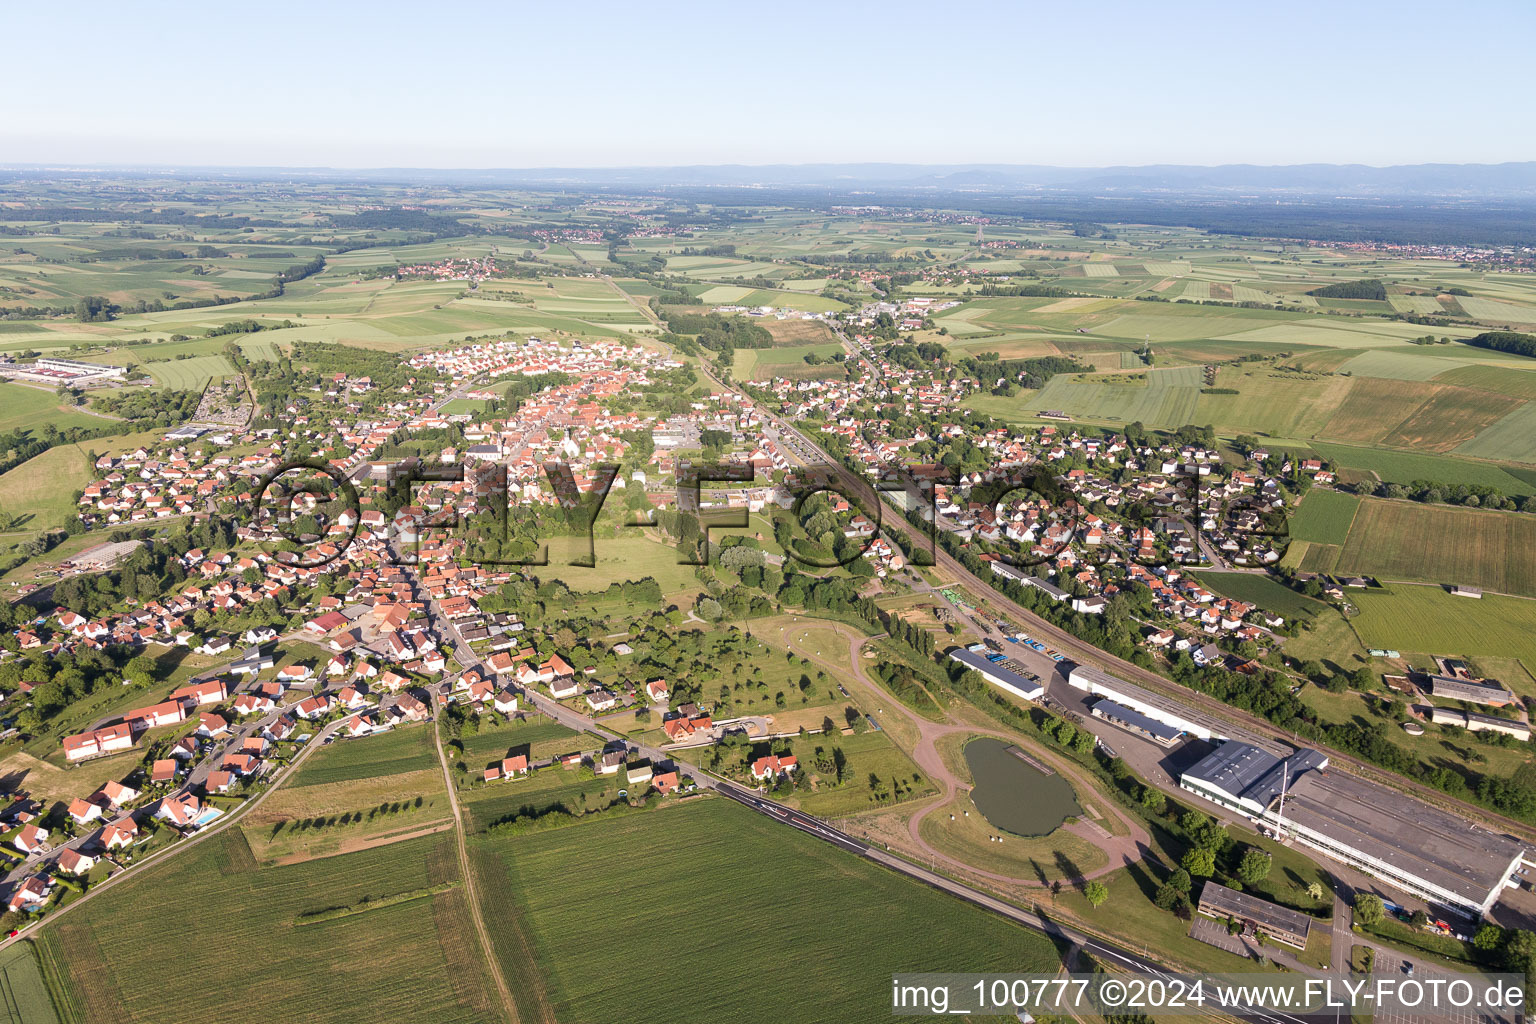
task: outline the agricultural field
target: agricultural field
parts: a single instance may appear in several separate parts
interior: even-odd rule
[[[6,533],[22,532],[30,536],[45,530],[63,527],[68,518],[74,515],[78,507],[74,499],[75,492],[89,484],[92,468],[79,444],[67,444],[54,447],[0,476],[0,508],[12,521]]]
[[[839,344],[833,342],[759,349],[736,349],[732,373],[739,380],[749,380],[774,376],[800,376],[806,373],[841,377],[844,371],[840,363],[831,362],[831,357],[844,351]],[[822,365],[812,366],[804,361],[809,354],[825,361]]]
[[[1536,673],[1536,600],[1490,595],[1477,599],[1456,596],[1440,586],[1400,584],[1350,595],[1359,610],[1350,623],[1365,646],[1426,654],[1512,659],[1520,662],[1528,672]]]
[[[216,1022],[246,1021],[257,1004],[265,1021],[347,1024],[364,1019],[431,1020],[445,1024],[489,1024],[502,1020],[473,933],[461,887],[426,893],[459,880],[451,836],[430,836],[288,866],[257,867],[240,829],[233,827],[182,852],[90,900],[48,929],[48,941],[67,973],[68,990],[85,1024],[164,1019],[167,977],[196,978],[176,991],[176,1019]],[[303,915],[419,893],[423,895],[345,917],[306,923]],[[175,910],[175,928],[167,933],[167,909]]]
[[[1195,575],[1202,585],[1223,596],[1250,603],[1264,609],[1281,615],[1288,620],[1307,619],[1333,614],[1333,610],[1324,602],[1306,597],[1265,574],[1236,572],[1203,572]]]
[[[1288,526],[1291,536],[1298,540],[1339,545],[1345,543],[1361,500],[1356,496],[1342,492],[1313,487],[1306,495],[1297,510],[1289,519]]]
[[[437,764],[430,726],[400,726],[384,734],[357,738],[341,738],[310,756],[299,768],[290,784],[297,788],[422,770]]]
[[[1526,479],[1528,471],[1514,466],[1515,472],[1495,464],[1439,455],[1390,451],[1316,441],[1308,447],[1337,466],[1367,474],[1380,481],[1407,484],[1421,480],[1447,484],[1462,484],[1495,487],[1508,496],[1525,496],[1536,493],[1535,477]]]
[[[1062,374],[1055,376],[1038,392],[1025,391],[1010,399],[997,399],[993,396],[980,396],[967,400],[965,404],[1008,420],[1034,418],[1040,410],[1061,410],[1076,419],[1115,423],[1139,421],[1150,427],[1176,427],[1192,422],[1201,388],[1201,370],[1192,366],[1147,371],[1144,376],[1121,374]]]
[[[14,945],[0,953],[0,1024],[59,1024],[60,1017],[42,973],[33,944],[25,941]]]
[[[725,800],[709,797],[607,821],[602,818],[544,833],[475,840],[473,855],[495,948],[525,1018],[600,1022],[618,1019],[697,1021],[799,1019],[808,1005],[830,1020],[886,1020],[890,973],[902,969],[1055,971],[1059,960],[1048,940],[779,825]],[[683,963],[709,963],[708,984],[693,985],[686,1000],[677,999],[676,979],[643,956],[610,958],[599,972],[588,967],[591,935],[627,925],[666,937],[667,957]],[[773,982],[764,983],[764,950],[773,950]]]
[[[206,355],[183,359],[175,359],[144,364],[143,368],[162,386],[173,390],[202,391],[210,380],[235,374],[234,368],[224,355]]]
[[[1313,546],[1302,568],[1374,576],[1385,579],[1472,585],[1500,593],[1536,596],[1536,518],[1524,514],[1487,511],[1364,498],[1333,564],[1325,570],[1311,558],[1320,548]]]

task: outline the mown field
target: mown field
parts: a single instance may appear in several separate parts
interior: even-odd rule
[[[430,726],[415,725],[396,728],[382,735],[337,739],[329,746],[315,752],[299,767],[290,784],[296,788],[403,773],[432,767],[437,764]]]
[[[93,470],[81,445],[66,444],[50,449],[0,476],[0,507],[13,521],[9,532],[24,531],[30,535],[47,529],[60,528],[79,510],[73,496],[88,483]]]
[[[1314,545],[1303,561],[1303,568],[1380,577],[1384,579],[1468,584],[1503,593],[1536,596],[1536,518],[1525,514],[1484,511],[1364,498],[1349,530],[1346,542],[1336,549]],[[1324,561],[1334,549],[1337,557],[1325,568]]]
[[[275,1024],[351,1024],[365,1020],[431,1021],[442,1024],[499,1024],[502,1018],[487,981],[461,888],[333,920],[299,925],[301,915],[412,892],[459,879],[451,836],[433,836],[291,866],[256,868],[240,829],[230,829],[181,853],[85,903],[45,931],[67,973],[68,988],[85,1024],[173,1020],[246,1024],[257,1018]]]
[[[1381,590],[1356,591],[1350,596],[1360,611],[1350,622],[1365,646],[1431,654],[1518,659],[1528,671],[1536,672],[1536,600],[1488,595],[1478,600],[1456,596],[1439,586],[1404,584]]]
[[[1058,955],[1047,940],[721,799],[701,798],[688,804],[531,835],[475,840],[473,855],[495,948],[525,1019],[555,1019],[567,1024],[625,1019],[697,1022],[796,1020],[883,1021],[889,1018],[889,975],[901,970],[997,970],[1053,972]],[[593,936],[634,934],[644,947],[592,962]],[[694,964],[702,973],[686,981],[657,963]]]
[[[1250,603],[1292,620],[1336,613],[1325,603],[1306,597],[1264,574],[1233,572],[1208,572],[1195,575],[1202,585],[1223,596]]]
[[[1342,544],[1346,541],[1351,524],[1360,505],[1360,499],[1355,495],[1319,488],[1315,488],[1308,492],[1296,512],[1290,519],[1288,525],[1291,536],[1297,540],[1321,542],[1327,544]]]
[[[144,364],[143,368],[161,385],[172,390],[202,391],[210,379],[225,377],[234,373],[234,368],[224,355],[203,355],[185,359],[175,359]]]

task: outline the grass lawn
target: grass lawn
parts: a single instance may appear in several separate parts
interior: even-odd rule
[[[567,563],[579,554],[585,555],[584,542],[570,543],[571,538],[555,538],[549,543],[549,564],[529,569],[542,581],[561,580],[575,592],[603,591],[611,583],[650,577],[655,579],[665,595],[699,586],[692,565],[678,565],[679,553],[675,547],[637,536],[606,537],[599,535],[593,539],[592,548],[596,563],[595,567],[574,566]]]
[[[531,835],[476,841],[473,854],[495,947],[525,1019],[546,1015],[570,1024],[626,1019],[709,1022],[763,1020],[885,1021],[889,1016],[889,976],[896,970],[1054,972],[1059,954],[1041,937],[721,799],[700,798],[675,807]],[[648,956],[605,957],[600,971],[591,964],[592,937],[618,929],[662,938],[665,959],[680,964],[708,964],[707,980],[688,985],[688,998],[679,999],[678,979]]]
[[[309,757],[299,768],[290,784],[296,788],[417,771],[435,766],[437,762],[430,726],[405,726],[395,728],[381,735],[339,739]]]
[[[1530,758],[1521,746],[1502,747],[1487,743],[1470,734],[1457,738],[1448,737],[1440,726],[1424,723],[1425,734],[1417,737],[1410,736],[1395,723],[1372,713],[1365,704],[1367,698],[1356,692],[1330,693],[1315,686],[1306,686],[1300,695],[1302,700],[1315,711],[1321,720],[1331,723],[1357,722],[1368,726],[1374,723],[1387,723],[1384,735],[1388,741],[1406,752],[1427,768],[1447,767],[1457,770],[1469,767],[1477,773],[1508,779]],[[1480,756],[1487,761],[1474,763]]]
[[[833,818],[889,806],[894,780],[899,779],[902,786],[902,802],[932,796],[938,789],[919,770],[907,754],[896,746],[886,733],[870,731],[849,736],[834,734],[829,736],[815,735],[794,741],[794,750],[805,769],[813,772],[817,748],[840,748],[847,759],[847,779],[838,786],[832,779],[819,779],[816,792],[797,791],[788,801],[808,813],[825,818]],[[882,786],[877,797],[871,775],[880,778]],[[834,719],[841,725],[841,716],[834,714]]]

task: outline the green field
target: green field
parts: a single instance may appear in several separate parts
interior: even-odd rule
[[[1366,646],[1429,654],[1479,656],[1519,660],[1528,671],[1536,672],[1536,600],[1490,595],[1477,599],[1455,596],[1439,586],[1398,585],[1382,590],[1355,592],[1350,596],[1360,611],[1352,620],[1352,626]]]
[[[230,829],[173,857],[90,901],[49,927],[67,972],[70,992],[86,1024],[163,1020],[292,1024],[351,1024],[363,1020],[432,1021],[436,1024],[491,1024],[503,1019],[488,983],[461,888],[299,928],[301,915],[378,900],[458,880],[452,837],[430,836],[288,866],[256,868],[242,830]],[[173,994],[167,991],[167,978],[183,979]]]
[[[1294,539],[1329,544],[1343,544],[1347,539],[1350,527],[1361,502],[1356,495],[1314,487],[1307,494],[1299,507],[1289,520],[1289,531]]]
[[[1290,620],[1315,617],[1335,613],[1326,603],[1306,597],[1264,574],[1235,572],[1204,572],[1196,575],[1201,584],[1220,595],[1253,604],[1261,608],[1281,615]]]
[[[0,953],[0,1024],[58,1024],[59,1016],[43,976],[32,943],[23,940]]]
[[[32,534],[48,529],[59,528],[79,509],[73,496],[88,483],[93,471],[80,445],[66,444],[52,448],[0,476],[0,508],[15,519],[10,532],[23,531]]]
[[[143,366],[160,385],[174,390],[201,391],[210,380],[234,374],[234,368],[224,355],[203,355],[190,358],[148,363]]]
[[[887,1021],[890,974],[900,970],[1055,971],[1058,954],[1043,938],[721,799],[703,798],[680,806],[512,838],[476,840],[473,855],[496,950],[526,1020],[546,1016],[570,1024],[628,1019],[692,1022],[791,1020]],[[603,960],[599,971],[591,959],[593,937],[616,932],[648,935],[661,946]],[[656,968],[656,953],[673,962],[708,966],[680,999],[676,975]]]
[[[435,751],[429,726],[407,726],[394,729],[382,735],[337,739],[329,746],[315,752],[299,767],[290,785],[301,787],[403,773],[431,767],[436,763]]]
[[[1536,402],[1528,402],[1516,407],[1490,425],[1475,437],[1460,444],[1455,450],[1458,454],[1487,459],[1499,459],[1527,463],[1536,463]]]
[[[1444,484],[1484,485],[1497,488],[1506,495],[1521,496],[1536,494],[1536,486],[1496,465],[1471,461],[1448,456],[1387,451],[1318,441],[1309,446],[1336,466],[1372,474],[1381,481],[1407,484],[1421,480]]]
[[[1196,366],[1149,370],[1142,380],[1126,374],[1060,374],[1052,377],[1040,391],[1024,393],[1010,400],[977,395],[964,403],[1004,419],[1021,419],[1033,417],[1041,410],[1060,410],[1077,419],[1119,423],[1140,421],[1150,427],[1176,427],[1192,422],[1200,395],[1201,371]]]
[[[1503,593],[1536,596],[1536,517],[1517,513],[1492,512],[1398,501],[1363,499],[1331,571],[1400,580],[1468,584]]]
[[[37,431],[49,422],[62,429],[74,426],[97,428],[110,424],[109,420],[69,408],[61,408],[60,398],[51,390],[13,382],[2,382],[0,386],[0,431],[23,430]]]
[[[738,379],[749,380],[761,376],[782,375],[801,375],[805,372],[841,376],[843,372],[841,364],[825,364],[814,367],[804,362],[805,355],[814,355],[826,360],[843,350],[841,344],[826,343],[758,349],[736,349],[732,372]]]

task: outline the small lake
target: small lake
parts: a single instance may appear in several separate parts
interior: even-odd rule
[[[1013,752],[1015,748],[999,739],[979,738],[965,745],[964,755],[974,781],[971,798],[988,822],[999,829],[1023,837],[1038,837],[1054,832],[1067,818],[1083,814],[1071,785],[1062,776],[1045,773]]]

